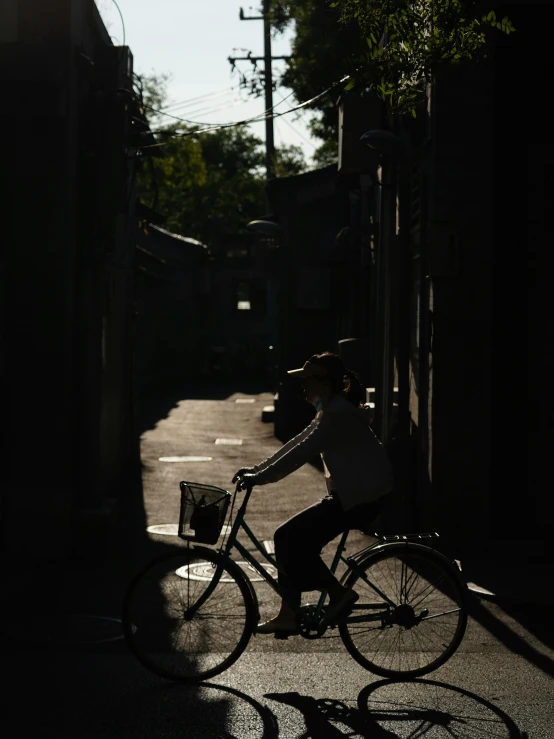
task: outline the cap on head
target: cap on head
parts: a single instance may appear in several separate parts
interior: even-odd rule
[[[328,374],[328,370],[324,367],[313,362],[307,361],[302,368],[287,371],[287,374],[297,378],[316,377],[326,377]]]

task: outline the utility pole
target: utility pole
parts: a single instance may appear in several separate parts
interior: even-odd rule
[[[266,163],[267,179],[275,177],[275,165],[274,158],[275,154],[274,135],[273,108],[273,94],[272,67],[271,44],[271,32],[269,16],[269,0],[263,0],[264,36],[264,72],[265,94],[265,110],[267,111],[266,126]]]
[[[240,20],[264,20],[264,57],[255,57],[249,54],[243,57],[228,57],[229,62],[234,66],[236,61],[249,61],[255,65],[257,61],[264,61],[264,83],[266,119],[266,176],[268,180],[275,177],[275,164],[274,159],[275,155],[274,132],[272,113],[273,99],[272,60],[283,59],[289,59],[291,56],[271,56],[271,31],[269,7],[270,0],[263,0],[262,16],[245,16],[242,8],[240,8],[239,16]]]

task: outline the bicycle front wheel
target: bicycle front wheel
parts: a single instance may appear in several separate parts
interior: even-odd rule
[[[376,674],[386,677],[412,678],[427,674],[446,662],[458,647],[464,635],[467,622],[467,589],[455,566],[441,554],[421,544],[386,544],[368,555],[349,576],[346,583],[361,595],[352,613],[339,627],[341,636],[347,650],[360,665]]]
[[[246,647],[254,627],[254,603],[245,577],[239,567],[231,560],[226,561],[220,578],[216,583],[213,577],[220,559],[219,553],[206,547],[189,546],[164,555],[152,562],[134,578],[125,597],[123,609],[124,633],[130,649],[145,667],[164,678],[185,683],[207,679],[223,671],[236,661]]]

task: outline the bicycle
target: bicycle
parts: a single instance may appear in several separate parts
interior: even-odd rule
[[[239,478],[234,493],[199,483],[181,482],[181,502],[179,535],[187,544],[155,559],[134,577],[124,598],[123,627],[128,646],[145,667],[164,678],[185,683],[192,683],[211,678],[229,668],[245,650],[259,620],[258,598],[251,581],[230,554],[234,550],[281,598],[287,595],[269,571],[268,564],[277,567],[276,561],[263,547],[244,519],[252,488],[245,488]],[[467,622],[467,588],[457,564],[432,546],[439,534],[377,535],[375,542],[348,557],[344,556],[349,530],[341,535],[330,569],[334,574],[340,562],[347,566],[340,582],[356,590],[360,597],[348,614],[335,623],[322,627],[327,593],[323,592],[316,603],[301,606],[297,611],[298,634],[307,639],[321,638],[329,628],[338,628],[343,643],[350,655],[363,667],[380,676],[405,679],[419,677],[437,669],[453,655],[463,639]],[[239,530],[243,532],[267,563],[264,567],[238,539]],[[228,531],[218,549],[197,545],[218,543],[232,497]],[[245,495],[233,522],[232,517],[238,493],[244,489]]]

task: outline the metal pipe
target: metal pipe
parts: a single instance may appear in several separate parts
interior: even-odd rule
[[[395,246],[396,204],[396,163],[387,158],[383,164],[383,221],[382,225],[384,258],[383,281],[382,364],[381,396],[377,398],[382,407],[381,432],[381,441],[386,444],[390,439],[392,423],[392,403],[394,374],[393,355],[392,297],[393,279],[393,250]]]

